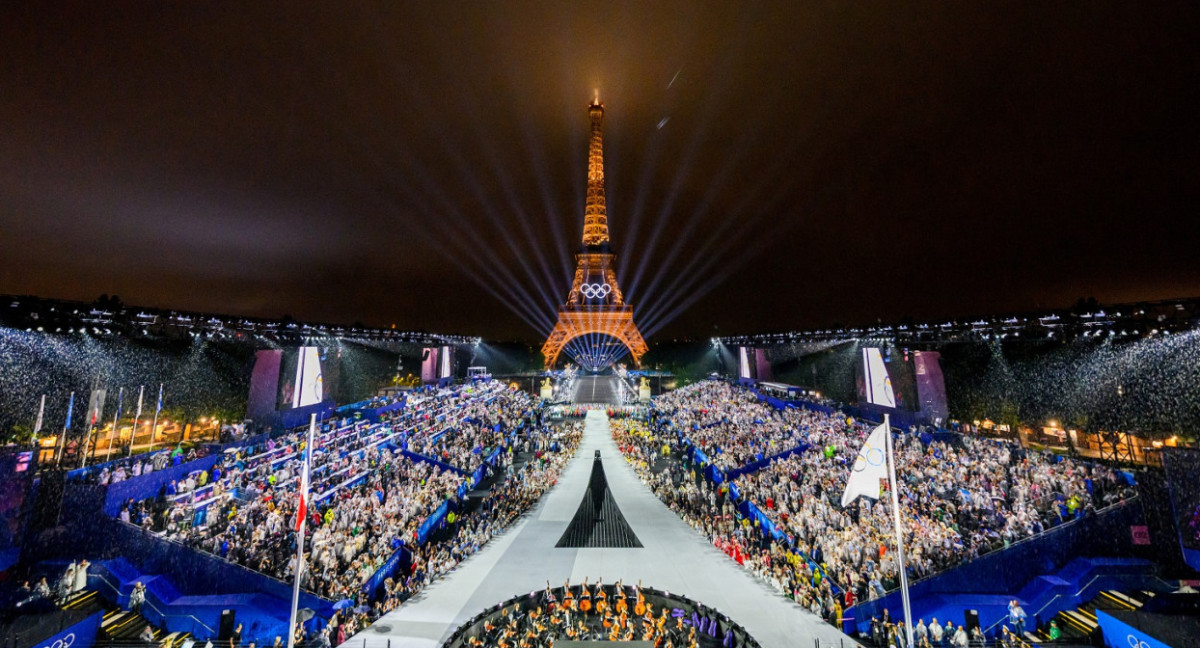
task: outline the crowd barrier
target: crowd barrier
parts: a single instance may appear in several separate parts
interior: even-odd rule
[[[378,597],[380,588],[382,588],[386,580],[399,572],[409,570],[412,564],[412,553],[402,540],[398,549],[388,558],[362,586],[362,590],[367,600],[374,600]]]
[[[439,460],[423,455],[411,451],[406,449],[407,443],[401,451],[402,455],[414,461],[426,463],[433,465],[444,471],[448,470],[458,474],[468,474],[467,471],[457,468]]]
[[[451,503],[448,501],[443,501],[435,511],[418,527],[417,536],[417,541],[418,545],[423,545],[427,541],[430,534],[436,529],[446,516],[451,509]]]
[[[763,393],[752,387],[751,391],[756,394],[759,399],[766,402],[779,410],[790,408],[804,408],[809,410],[826,414],[841,413],[856,419],[876,423],[882,423],[885,414],[889,414],[890,426],[901,429],[929,424],[921,416],[920,412],[912,412],[905,410],[870,404],[861,404],[857,406],[844,406],[839,408],[802,401],[786,401]]]
[[[395,402],[377,407],[369,407],[370,401],[364,401],[340,407],[336,411],[339,415],[346,416],[352,416],[357,415],[370,422],[375,423],[379,422],[384,415],[404,409],[407,403],[406,397]]]
[[[140,501],[157,497],[170,482],[185,479],[193,471],[209,471],[222,457],[218,453],[189,462],[121,481],[108,486],[103,511],[106,515],[113,516],[118,515],[123,504],[129,500]]]
[[[281,411],[275,413],[280,427],[287,429],[308,425],[312,414],[316,413],[318,421],[322,421],[331,417],[337,405],[333,400],[325,400],[320,403]]]
[[[486,476],[489,464],[485,463],[480,465],[472,475],[470,485],[472,487],[481,483]]]
[[[763,458],[727,472],[725,477],[731,481],[739,477],[747,474],[751,474],[769,466],[774,461],[785,459],[791,456],[805,451],[811,447],[808,443],[802,441],[797,446],[779,453]]]

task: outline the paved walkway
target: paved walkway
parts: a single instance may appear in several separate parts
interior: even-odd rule
[[[608,584],[620,579],[688,596],[722,612],[746,628],[765,648],[811,647],[818,638],[821,646],[857,646],[853,640],[777,593],[735,564],[665,506],[641,481],[620,454],[610,434],[607,414],[595,409],[588,414],[582,443],[559,481],[527,516],[448,576],[425,588],[421,594],[346,642],[346,647],[382,648],[390,638],[390,648],[432,648],[441,644],[457,627],[481,611],[517,595],[543,590],[547,581],[556,586],[568,579],[573,583],[601,578]],[[627,549],[559,549],[554,546],[573,516],[585,492],[595,451],[601,452],[609,487],[617,504],[644,547]]]

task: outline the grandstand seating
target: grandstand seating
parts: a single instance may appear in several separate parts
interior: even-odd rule
[[[216,453],[204,459],[119,482],[116,489],[88,483],[71,484],[69,525],[88,529],[86,546],[65,547],[60,551],[97,557],[89,573],[89,600],[103,599],[104,607],[126,607],[135,582],[146,586],[146,604],[139,615],[111,611],[105,618],[106,637],[117,645],[138,635],[148,621],[160,629],[156,638],[181,644],[184,636],[214,637],[222,609],[234,609],[247,630],[247,638],[267,639],[286,634],[291,586],[274,574],[260,573],[163,537],[163,529],[149,530],[117,519],[130,494],[152,506],[164,487],[198,469],[211,473],[213,464],[221,465],[222,478],[231,473],[232,461],[242,470],[269,463],[271,474],[287,465],[291,474],[274,485],[276,499],[299,486],[297,440],[304,427],[268,446],[268,435],[230,446],[236,452]],[[387,446],[396,462],[428,463],[453,472],[462,482],[456,497],[462,498],[488,475],[488,465],[495,463],[500,450],[496,443],[510,444],[523,415],[526,402],[496,382],[477,382],[467,386],[414,393],[375,422],[329,421],[320,429],[314,466],[326,455],[335,461],[368,447]],[[206,516],[232,498],[244,507],[246,494],[229,482],[165,496],[170,507],[185,512],[176,518],[180,528],[204,523]],[[313,510],[320,510],[321,502],[372,473],[369,469],[338,475],[348,468],[328,462],[313,468]],[[455,465],[408,450],[415,440],[423,447],[457,451]],[[329,617],[333,601],[302,592],[301,606],[316,609],[320,617]],[[452,507],[442,506],[421,521],[422,542]],[[513,400],[502,428],[491,405],[496,399]],[[383,580],[382,575],[361,585],[366,588]],[[382,563],[394,569],[396,560]],[[431,446],[429,439],[442,439]]]

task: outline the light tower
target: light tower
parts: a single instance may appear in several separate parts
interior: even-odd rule
[[[552,367],[565,347],[574,339],[589,335],[609,336],[625,346],[637,366],[648,348],[633,320],[633,307],[625,302],[615,275],[606,212],[603,153],[603,105],[597,99],[588,106],[590,129],[588,160],[588,178],[581,251],[576,255],[577,266],[571,289],[566,302],[559,310],[558,320],[542,349],[547,368]]]

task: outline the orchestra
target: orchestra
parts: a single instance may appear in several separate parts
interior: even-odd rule
[[[516,603],[501,609],[499,615],[489,617],[464,639],[463,643],[471,648],[552,648],[556,640],[601,641],[644,641],[652,643],[655,648],[700,648],[700,636],[684,615],[677,610],[672,624],[670,604],[656,606],[647,600],[639,584],[627,589],[621,581],[606,586],[602,579],[592,584],[586,578],[576,589],[567,581],[560,590],[551,589],[549,581],[541,595],[532,594],[528,604]],[[636,602],[631,606],[628,600],[632,598]]]

